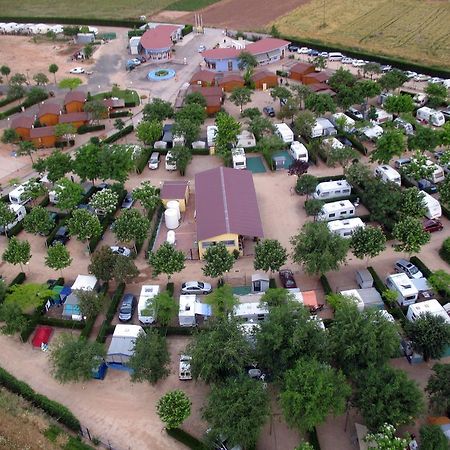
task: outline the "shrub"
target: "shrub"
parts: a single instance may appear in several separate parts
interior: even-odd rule
[[[372,276],[374,282],[374,286],[375,288],[382,296],[383,292],[387,290],[387,288],[378,275],[375,271],[373,267],[368,267],[367,269],[370,273]]]
[[[443,260],[450,264],[450,237],[445,239],[439,251],[439,254]]]
[[[193,31],[193,25],[189,24],[187,24],[187,26],[186,24],[182,30],[182,36],[185,36]]]
[[[167,335],[179,335],[181,336],[192,335],[194,331],[194,328],[188,327],[179,327],[170,326],[163,328],[159,328],[159,330],[163,333]]]
[[[135,161],[136,171],[138,174],[142,173],[146,167],[151,154],[152,150],[151,148],[146,148],[144,149],[143,149],[138,157]]]
[[[105,125],[103,124],[99,124],[97,125],[82,125],[78,128],[77,133],[80,134],[85,134],[89,132],[100,131],[98,130],[103,130],[105,129]]]
[[[115,133],[103,140],[103,143],[108,144],[115,142],[121,138],[132,132],[134,129],[134,125],[130,125]],[[131,106],[135,106],[134,104]]]
[[[410,258],[410,262],[415,265],[417,266],[417,267],[422,273],[425,278],[429,278],[432,274],[433,272],[424,264],[422,260],[415,256],[413,256]]]
[[[10,287],[14,285],[23,284],[26,279],[26,274],[23,272],[21,272],[10,282],[9,287]]]
[[[172,282],[168,282],[166,285],[166,289],[168,293],[172,298],[174,294],[174,283]]]
[[[116,118],[127,117],[131,114],[127,111],[115,111],[117,112],[112,112],[109,114],[109,118]]]
[[[192,450],[206,450],[207,447],[200,441],[196,438],[187,432],[183,430],[178,428],[172,429],[165,429],[168,435],[180,442]]]
[[[147,254],[149,254],[152,250],[156,237],[159,223],[162,216],[164,210],[163,206],[161,206],[157,209],[156,213],[156,217],[153,224],[152,225],[152,232],[149,241],[147,249]]]
[[[38,324],[52,326],[61,328],[74,329],[83,329],[84,327],[84,323],[80,321],[62,319],[43,316],[38,319]]]
[[[322,276],[321,274],[320,281],[322,286],[326,296],[327,295],[333,294],[333,290],[332,290],[328,280],[326,276],[323,274]]]

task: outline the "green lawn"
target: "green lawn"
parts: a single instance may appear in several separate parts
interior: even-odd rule
[[[195,11],[206,7],[212,4],[216,3],[221,0],[177,0],[166,7],[167,10],[182,11]]]
[[[138,94],[136,91],[127,89],[125,90],[121,90],[115,91],[113,95],[116,97],[123,99],[126,103],[130,103],[133,102],[137,105],[141,104],[140,103],[140,99]],[[94,99],[99,99],[99,100],[111,97],[112,93],[112,91],[96,94],[91,97]]]

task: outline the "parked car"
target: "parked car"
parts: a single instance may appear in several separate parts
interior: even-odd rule
[[[345,112],[346,115],[355,120],[363,120],[364,118],[363,114],[360,111],[353,107],[349,107]]]
[[[319,55],[319,51],[313,49],[309,49],[308,54],[310,56],[317,56]]]
[[[433,84],[442,84],[444,80],[442,78],[438,77],[434,77],[427,81],[430,83]]]
[[[129,209],[133,206],[134,202],[134,200],[131,193],[127,193],[121,205],[121,208],[124,209]]]
[[[198,281],[189,281],[182,284],[181,291],[182,294],[208,294],[212,292],[212,287],[209,283]]]
[[[328,52],[322,51],[324,52],[320,52],[318,56],[325,58],[328,58],[329,56]]]
[[[352,64],[353,60],[353,58],[349,57],[344,57],[341,59],[341,63],[344,64]]]
[[[147,61],[145,57],[141,56],[137,56],[136,59],[138,59],[141,63],[145,63]]]
[[[432,194],[437,192],[437,188],[435,184],[430,181],[425,179],[422,179],[417,182],[417,185],[420,191],[421,190],[425,191],[428,193]]]
[[[116,254],[128,257],[131,255],[131,251],[130,249],[126,247],[116,246],[111,246],[110,248],[113,253]]]
[[[79,209],[83,209],[93,214],[96,214],[96,212],[92,206],[88,204],[80,204],[75,208]]]
[[[309,54],[309,53],[311,49],[310,49],[307,47],[301,47],[300,49],[299,47],[298,53],[303,54]]]
[[[409,79],[412,79],[416,77],[418,75],[417,72],[411,71],[406,71],[404,72],[405,76]]]
[[[352,61],[352,66],[355,67],[362,67],[366,65],[366,62],[363,60],[356,60],[356,59]]]
[[[134,295],[130,294],[126,294],[122,297],[121,304],[119,310],[119,320],[122,322],[126,322],[131,320],[134,312],[135,306],[135,299]]]
[[[97,185],[98,192],[102,190],[111,188],[111,185],[109,183],[103,182]]]
[[[192,357],[188,355],[182,355],[184,354],[180,355],[179,368],[179,379],[183,381],[190,380],[192,380],[191,367],[191,361]]]
[[[83,74],[85,71],[86,70],[82,67],[76,67],[70,70],[71,75],[72,74]]]
[[[431,77],[427,75],[423,74],[419,74],[414,77],[414,81],[419,82],[427,81],[431,79]]]
[[[299,47],[298,46],[293,44],[289,44],[288,46],[288,50],[291,52],[297,52],[299,51]]]
[[[337,139],[345,146],[349,147],[353,147],[353,145],[351,141],[347,138],[344,136],[338,136]]]
[[[382,73],[386,73],[391,71],[392,70],[392,66],[390,65],[382,65],[381,68]]]
[[[395,271],[399,273],[401,272],[406,274],[409,278],[414,279],[422,278],[423,276],[422,272],[413,264],[410,262],[404,259],[399,259],[394,265],[394,267]]]
[[[160,153],[158,152],[153,152],[150,157],[149,162],[149,167],[151,170],[155,170],[158,169],[160,161]]]
[[[298,288],[297,287],[297,285],[293,275],[292,271],[288,269],[284,269],[279,271],[279,277],[282,284],[283,288],[288,289]]]
[[[69,232],[67,227],[63,226],[58,229],[52,242],[52,246],[53,245],[57,242],[61,242],[64,246],[70,239]]]
[[[434,219],[428,219],[423,222],[423,230],[428,232],[430,233],[434,232],[443,230],[443,225],[440,220]]]
[[[275,117],[275,112],[274,108],[270,106],[265,106],[267,107],[263,107],[263,111],[266,116],[271,117]]]
[[[132,62],[135,66],[139,66],[141,64],[141,60],[137,58],[133,58],[135,59],[131,59],[130,62]]]

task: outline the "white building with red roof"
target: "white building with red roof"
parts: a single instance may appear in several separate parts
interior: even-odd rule
[[[182,33],[183,25],[157,25],[154,27],[146,30],[140,39],[138,47],[138,52],[150,61],[166,61],[171,58],[173,45],[182,37]]]

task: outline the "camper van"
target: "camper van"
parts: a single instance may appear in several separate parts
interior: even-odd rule
[[[440,202],[436,199],[424,191],[419,191],[421,192],[426,210],[425,215],[428,219],[437,219],[441,217],[442,213]]]
[[[355,214],[355,208],[353,204],[348,200],[343,200],[341,201],[333,202],[324,204],[321,210],[317,216],[317,219],[323,221],[329,221],[353,217]]]
[[[417,289],[409,278],[405,273],[396,273],[388,276],[386,280],[386,284],[388,288],[393,290],[397,292],[397,301],[400,306],[407,306],[411,305],[415,303],[418,297],[418,291]]]
[[[165,166],[166,170],[170,171],[174,171],[177,170],[177,165],[175,161],[171,161],[172,155],[172,154],[169,149],[165,157]]]
[[[427,179],[433,183],[439,183],[445,180],[445,173],[442,167],[438,165],[431,161],[431,160],[427,159],[426,162],[426,166],[430,167],[434,167],[434,170],[432,174]]]
[[[340,236],[344,238],[350,238],[355,230],[361,227],[364,229],[365,225],[359,217],[350,218],[341,220],[336,220],[328,222],[327,224],[330,231],[331,232]]]
[[[316,119],[315,127],[314,125],[312,129],[316,130],[315,133],[317,134],[319,129],[321,130],[321,134],[318,135],[321,136],[332,136],[337,134],[337,130],[336,129],[333,125],[331,121],[326,118],[320,117]]]
[[[9,204],[8,206],[11,212],[15,214],[15,217],[13,221],[5,226],[1,226],[0,229],[0,233],[4,233],[8,231],[14,227],[14,226],[25,218],[26,214],[26,210],[24,206],[19,204]]]
[[[207,143],[209,147],[210,147],[214,146],[215,142],[216,135],[218,130],[217,126],[211,125],[213,126],[207,126]]]
[[[414,129],[411,123],[408,122],[400,118],[396,118],[394,121],[394,125],[397,129],[401,129],[407,135],[413,135],[414,133]]]
[[[375,120],[373,121],[378,125],[388,122],[393,120],[393,115],[390,113],[389,113],[382,109],[377,108],[376,111],[377,116]]]
[[[21,205],[25,204],[31,200],[31,197],[25,198],[23,194],[25,190],[26,184],[25,182],[24,184],[20,185],[9,193],[9,200],[11,204],[20,205]]]
[[[342,180],[323,182],[318,184],[314,193],[313,196],[316,199],[323,199],[345,197],[350,196],[351,192],[351,185],[344,179]]]
[[[308,151],[306,147],[301,143],[297,141],[293,141],[291,145],[289,151],[289,153],[294,160],[299,160],[304,162],[308,162]]]
[[[293,142],[294,140],[294,134],[287,124],[283,123],[278,123],[280,124],[274,124],[276,131],[275,129],[275,134],[279,136],[283,141],[284,142],[289,144]]]
[[[435,299],[431,299],[429,300],[410,305],[407,312],[406,317],[410,322],[414,322],[422,316],[422,315],[429,314],[442,317],[444,321],[450,324],[450,317],[442,305]]]
[[[233,169],[246,169],[246,159],[245,150],[242,148],[235,148],[231,150],[232,156]]]
[[[336,127],[337,123],[338,123],[342,121],[343,123],[345,119],[345,124],[343,128],[345,132],[352,132],[355,128],[355,120],[354,120],[345,114],[339,112],[334,114],[329,119],[332,124]]]
[[[154,311],[152,307],[152,300],[159,292],[159,285],[142,285],[141,291],[138,303],[138,318],[141,323],[146,324],[153,324],[156,320],[156,316]]]
[[[396,184],[401,187],[401,177],[399,173],[394,169],[391,167],[387,165],[381,165],[376,167],[374,171],[374,175],[380,178],[382,181],[387,182],[391,182]]]
[[[445,118],[441,111],[434,110],[428,107],[422,107],[417,110],[416,115],[416,120],[421,123],[425,124],[429,124],[438,127],[443,126],[445,122]]]

